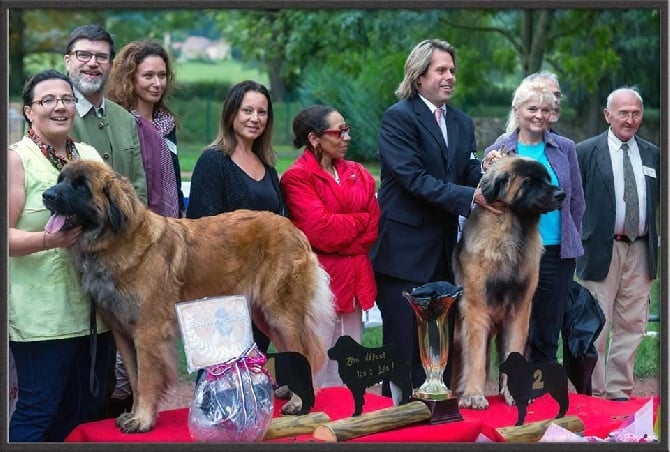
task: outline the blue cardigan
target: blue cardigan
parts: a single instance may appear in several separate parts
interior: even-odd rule
[[[555,172],[562,190],[567,194],[563,203],[561,219],[561,258],[575,258],[581,256],[584,252],[581,239],[582,221],[585,209],[585,203],[582,182],[576,154],[576,146],[574,141],[560,135],[546,131],[543,131],[543,140],[546,144],[545,151],[548,161]],[[509,134],[503,135],[497,139],[495,143],[485,149],[484,156],[493,150],[498,150],[503,144],[508,153],[517,154],[518,129]]]

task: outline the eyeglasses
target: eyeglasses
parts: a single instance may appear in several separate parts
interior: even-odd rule
[[[98,63],[106,63],[110,61],[110,55],[106,53],[93,53],[88,51],[80,50],[76,50],[70,54],[74,54],[78,61],[82,62],[86,62],[90,61],[92,57],[95,57]]]
[[[350,136],[351,127],[350,126],[346,126],[346,127],[340,129],[334,130],[326,130],[322,131],[323,134],[327,134],[333,136],[337,136],[341,139],[344,139]]]
[[[617,111],[616,116],[621,119],[624,120],[631,118],[634,120],[637,120],[641,118],[642,114],[640,111],[632,111],[634,112],[626,111]]]
[[[47,96],[39,100],[34,100],[31,104],[37,103],[44,107],[48,108],[52,108],[57,106],[59,100],[64,106],[68,107],[75,105],[79,100],[74,96],[64,96],[60,98],[53,96]]]

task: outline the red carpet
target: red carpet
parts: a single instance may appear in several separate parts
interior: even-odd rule
[[[438,425],[417,424],[390,431],[367,435],[350,441],[368,442],[473,442],[481,432],[494,441],[504,441],[495,428],[514,425],[517,418],[516,407],[506,405],[500,396],[488,397],[491,406],[486,410],[460,409],[464,421]],[[151,432],[140,434],[125,434],[120,432],[111,419],[80,425],[65,440],[71,442],[192,442],[188,432],[187,423],[188,408],[161,412],[155,427]],[[613,430],[619,427],[626,417],[633,414],[647,402],[650,398],[634,398],[627,402],[617,402],[571,393],[567,415],[578,416],[585,426],[584,435],[605,438]],[[317,395],[313,412],[326,412],[332,420],[350,416],[354,410],[353,398],[347,388],[324,388]],[[558,412],[558,405],[548,394],[529,404],[526,423],[554,418]],[[391,399],[367,393],[364,413],[392,406]],[[304,435],[296,438],[284,438],[273,441],[315,441],[311,435]],[[275,416],[279,416],[279,410],[284,401],[275,401]],[[658,406],[659,398],[654,396],[654,413]]]

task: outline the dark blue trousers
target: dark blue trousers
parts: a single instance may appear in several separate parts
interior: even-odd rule
[[[534,295],[530,321],[529,336],[529,361],[535,364],[544,364],[557,361],[558,341],[568,300],[569,287],[574,275],[576,259],[561,259],[560,254],[560,245],[555,246],[546,246],[540,262],[539,279],[537,288]]]
[[[19,388],[17,405],[9,424],[9,442],[31,442],[62,441],[78,424],[96,420],[103,406],[109,362],[107,358],[110,348],[113,344],[113,337],[111,331],[97,336],[95,375],[98,389],[97,394],[92,394],[90,389],[91,349],[89,336],[56,340],[22,342],[10,341],[10,347],[15,359]]]

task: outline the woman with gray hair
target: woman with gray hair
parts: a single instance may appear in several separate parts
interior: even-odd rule
[[[543,364],[557,361],[558,339],[568,298],[568,290],[574,274],[577,257],[583,254],[581,239],[582,220],[585,204],[575,145],[572,140],[548,131],[549,121],[556,103],[554,93],[543,83],[536,81],[523,81],[515,91],[504,134],[493,144],[485,149],[483,165],[485,171],[498,159],[508,154],[516,154],[537,160],[545,166],[549,173],[553,184],[559,186],[566,194],[562,209],[543,214],[540,219],[539,228],[545,250],[541,259],[538,285],[534,296],[529,329],[529,361],[535,364]]]

